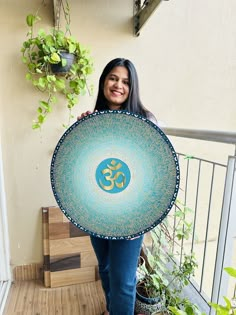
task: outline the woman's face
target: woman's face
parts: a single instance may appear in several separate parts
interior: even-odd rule
[[[106,76],[104,83],[104,95],[108,102],[109,109],[113,110],[117,110],[121,108],[122,104],[126,101],[129,95],[129,76],[128,71],[125,67],[121,66],[117,66],[112,69],[110,73]]]

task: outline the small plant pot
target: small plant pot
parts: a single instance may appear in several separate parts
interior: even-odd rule
[[[151,315],[162,311],[164,307],[163,303],[160,298],[161,297],[152,298],[148,298],[141,295],[136,291],[135,311],[136,313],[146,315]]]
[[[66,64],[64,67],[60,61],[58,64],[51,64],[51,69],[54,74],[58,74],[61,75],[65,74],[69,72],[72,65],[73,64],[75,59],[75,55],[71,53],[61,51],[60,54],[61,58],[65,59],[66,60]]]

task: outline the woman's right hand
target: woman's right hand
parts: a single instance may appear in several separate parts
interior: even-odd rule
[[[86,112],[81,114],[81,115],[77,117],[77,120],[79,120],[90,114],[92,114],[92,112],[90,111],[86,111]]]

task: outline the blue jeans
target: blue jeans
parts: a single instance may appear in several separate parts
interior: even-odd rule
[[[136,295],[136,274],[137,266],[143,239],[143,236],[140,237],[133,240],[107,240],[98,238],[91,236],[91,242],[95,251],[98,261],[100,275],[106,299],[107,309],[111,315],[133,315]]]

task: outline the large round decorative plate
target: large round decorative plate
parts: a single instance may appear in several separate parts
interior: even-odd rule
[[[80,229],[98,237],[112,239],[128,239],[142,234],[153,228],[164,219],[172,207],[177,195],[179,186],[179,168],[177,156],[171,143],[162,130],[146,118],[124,111],[103,111],[91,114],[73,124],[63,135],[56,146],[51,163],[51,183],[53,192],[58,205],[68,219]]]

